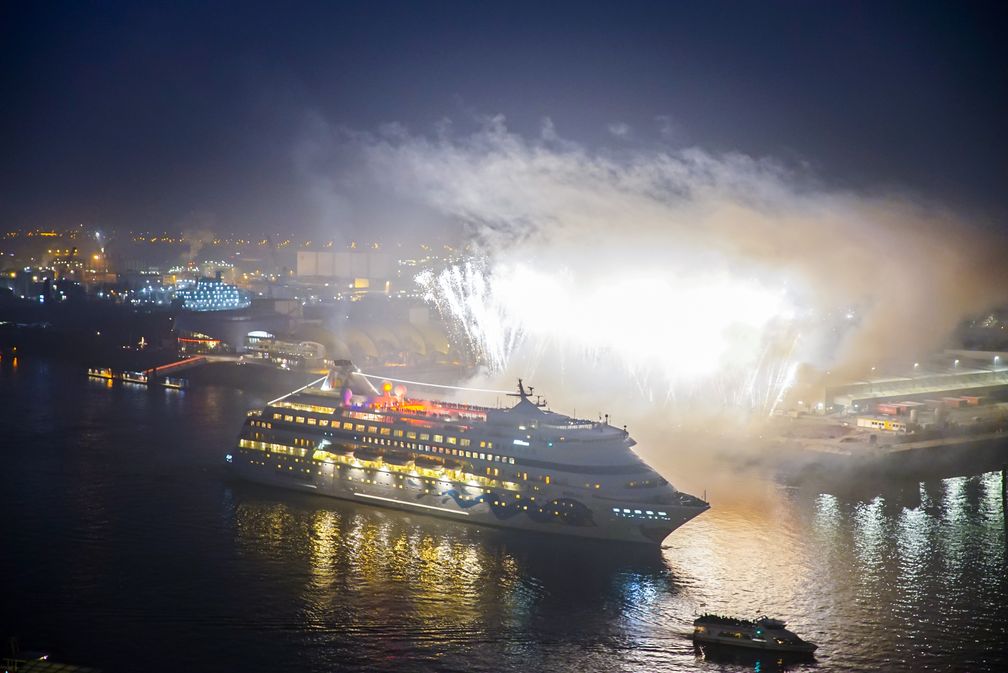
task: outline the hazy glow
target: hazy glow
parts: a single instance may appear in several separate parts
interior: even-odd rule
[[[768,357],[769,347],[782,333],[791,340],[795,309],[783,291],[766,286],[751,278],[737,278],[725,273],[707,272],[686,273],[643,271],[629,274],[619,267],[606,274],[601,268],[589,278],[578,278],[568,267],[549,272],[520,263],[498,262],[490,272],[474,263],[451,267],[439,274],[423,273],[416,278],[426,292],[426,298],[450,318],[493,374],[506,371],[517,352],[527,359],[533,352],[538,358],[562,356],[573,361],[579,358],[593,364],[616,363],[645,387],[649,381],[658,381],[663,395],[676,396],[700,388],[716,388],[726,402],[764,409],[772,407],[793,377],[793,364],[785,357]]]
[[[429,298],[454,324],[458,335],[481,357],[488,375],[472,385],[509,388],[517,374],[536,384],[557,406],[589,408],[629,418],[654,403],[687,411],[732,408],[771,410],[792,383],[798,400],[822,387],[811,373],[830,371],[834,377],[864,377],[872,366],[898,360],[906,366],[938,348],[961,319],[1002,299],[999,288],[1008,283],[1001,244],[948,210],[901,195],[860,194],[827,188],[809,175],[766,158],[659,146],[590,147],[564,139],[547,120],[539,136],[516,134],[497,116],[473,133],[459,135],[446,125],[430,137],[398,128],[377,135],[357,134],[352,141],[364,166],[365,182],[386,199],[466,229],[473,261],[418,277]]]

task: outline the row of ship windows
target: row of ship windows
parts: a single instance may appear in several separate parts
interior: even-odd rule
[[[439,484],[447,484],[452,483],[448,480],[440,479],[430,479],[417,476],[411,473],[406,475],[393,473],[387,466],[385,470],[379,469],[374,471],[377,473],[384,473],[402,480],[407,477],[416,480],[429,486],[435,486]],[[272,448],[266,448],[266,452],[264,456],[265,460],[261,461],[249,458],[249,462],[256,465],[267,466],[271,455],[270,450],[279,456],[284,453],[279,449],[289,448],[282,445],[260,443],[261,445]],[[479,475],[468,474],[466,478],[478,480],[484,486],[494,486],[496,482],[484,479]],[[362,483],[375,484],[379,484],[379,482],[365,478],[358,478],[356,479],[348,474],[345,478],[350,481],[357,481]],[[336,463],[335,468],[339,470],[351,467],[343,464]],[[246,440],[242,440],[241,445],[244,447],[249,446],[253,446],[253,443]],[[467,500],[474,499],[470,496],[460,495],[460,499]],[[240,453],[245,454],[250,452],[248,448],[242,448]],[[299,468],[300,471],[310,474],[312,470]],[[294,463],[301,463],[302,459],[294,457]],[[282,469],[283,463],[276,463],[278,469]],[[491,490],[484,488],[483,493],[488,494]],[[521,499],[521,494],[515,494],[515,499]],[[317,474],[322,475],[322,470],[316,470]],[[290,460],[286,456],[282,456],[284,461]],[[305,463],[309,462],[309,458],[303,458]],[[535,501],[535,496],[530,496],[531,501]],[[288,466],[289,470],[293,471],[293,466]],[[230,454],[227,462],[231,462]],[[401,485],[397,488],[403,488]],[[427,489],[428,494],[431,491]]]
[[[375,485],[382,485],[394,488],[403,489],[406,487],[402,484],[383,484],[375,479],[360,478],[356,479],[348,474],[345,478],[349,481],[356,481],[360,483]],[[252,464],[267,467],[268,463],[265,461],[249,459],[248,463]],[[470,501],[475,500],[475,496],[462,494],[457,497],[464,501]],[[437,482],[425,478],[422,482],[429,486],[435,486]],[[310,475],[313,471],[308,468],[298,468],[298,471]],[[275,464],[275,469],[282,470],[284,465],[279,462]],[[506,501],[494,501],[494,505],[507,505]],[[432,492],[430,488],[425,488],[424,491],[427,495]],[[294,466],[287,465],[288,471],[294,471]],[[315,470],[316,474],[321,476],[323,474],[322,470]],[[521,500],[521,494],[516,494],[515,498]],[[401,480],[405,477],[401,475],[395,475]],[[531,496],[530,500],[535,502],[535,496]],[[434,493],[444,494],[435,489]],[[529,506],[525,505],[522,509],[527,510]],[[483,493],[490,493],[490,490],[484,490]],[[522,507],[519,503],[511,503],[513,504]],[[298,458],[294,462],[301,462]],[[337,465],[338,469],[344,466]],[[269,455],[265,456],[268,460]]]
[[[622,518],[628,518],[658,520],[671,520],[667,513],[668,512],[613,507],[612,510],[614,514]],[[382,485],[376,480],[364,478],[355,479],[347,474],[347,481],[358,481],[365,484]],[[251,459],[250,463],[266,467],[267,462]],[[308,468],[298,468],[298,471],[307,474],[311,474],[312,470]],[[395,488],[404,489],[404,484],[383,484]],[[277,462],[275,466],[277,470],[283,470],[284,464]],[[423,480],[429,486],[434,485],[433,480]],[[494,505],[506,505],[503,501],[495,501]],[[462,496],[462,500],[471,500],[472,496]],[[287,465],[288,471],[294,471],[294,466]],[[322,474],[322,470],[315,470],[318,475]],[[300,459],[295,458],[295,463],[301,463]],[[425,489],[425,493],[430,493],[430,489]],[[399,476],[400,481],[403,476]],[[531,500],[535,500],[534,495]]]
[[[364,436],[362,440],[369,443],[380,445],[454,456],[502,463],[515,464],[515,458],[496,454],[441,447],[413,442],[400,441],[375,437]],[[439,441],[440,435],[435,435],[435,441]]]
[[[347,481],[357,481],[364,484],[381,485],[401,489],[405,488],[403,484],[380,484],[377,480],[361,479],[356,480],[348,474]],[[528,511],[528,505],[523,505],[517,502],[508,503],[502,500],[496,500],[492,503],[497,506],[514,506],[524,511]],[[250,463],[266,467],[267,463],[263,461],[250,460]],[[466,501],[471,501],[475,499],[473,496],[463,495],[459,499]],[[312,470],[299,467],[298,471],[310,475]],[[280,463],[276,463],[275,469],[282,470],[284,466]],[[558,516],[562,513],[554,509],[553,514]],[[293,466],[287,466],[288,471],[294,471]],[[429,488],[424,490],[427,495],[431,493]],[[318,475],[322,474],[321,470],[317,470]],[[534,495],[531,500],[535,500]],[[520,494],[516,497],[520,498]],[[540,508],[540,512],[544,508]]]
[[[265,452],[265,459],[269,459],[271,454],[306,457],[307,450],[286,446],[286,445],[248,439],[239,439],[239,446],[243,449],[251,449]],[[472,485],[478,484],[485,487],[495,487],[502,485],[506,488],[518,488],[516,484],[505,481],[501,483],[491,477],[467,472],[461,472],[463,480]],[[317,449],[313,455],[313,460],[320,460],[337,463],[337,467],[341,467],[340,463],[346,463],[352,459],[330,453],[322,449]],[[409,468],[392,465],[385,465],[383,469],[390,473],[407,472],[412,476],[414,471],[422,472],[422,468]],[[533,489],[538,490],[539,486],[532,486]],[[500,476],[495,470],[494,476]],[[326,457],[320,459],[320,454]]]
[[[515,463],[515,458],[493,454],[486,454],[408,442],[401,442],[366,436],[362,438],[364,442],[385,446],[395,447],[466,458],[494,461],[511,464]],[[639,482],[630,481],[626,486],[630,488],[652,487],[666,482],[662,479]],[[317,442],[304,438],[296,437],[291,440],[295,447],[314,448]],[[305,455],[305,452],[278,444],[268,444],[273,447],[288,449],[293,456],[296,450],[298,455]],[[513,478],[528,481],[528,472],[515,472]],[[538,479],[547,485],[552,483],[552,475],[539,475]],[[253,432],[250,439],[262,441],[268,438],[261,433]],[[487,467],[486,472],[487,476],[499,476],[499,469]],[[592,483],[586,482],[583,487],[588,488],[600,489],[601,484],[597,482]],[[567,485],[562,480],[560,485]]]
[[[635,509],[613,507],[612,511],[615,515],[624,518],[646,519],[657,520],[671,520],[667,512]]]
[[[370,443],[410,449],[432,453],[485,460],[514,464],[514,458],[492,454],[487,454],[407,442],[400,442],[364,436],[363,441]],[[295,447],[313,448],[316,442],[305,438],[296,437],[291,440]],[[500,476],[499,468],[486,467],[486,476]],[[549,486],[552,481],[551,475],[539,475],[538,479]],[[514,474],[514,478],[528,481],[528,472],[518,472]],[[251,439],[261,441],[267,439],[262,433],[254,432]],[[601,483],[584,483],[585,488],[600,489]],[[270,444],[270,446],[291,449],[278,444]],[[299,451],[299,455],[304,455],[304,451]],[[632,488],[636,482],[630,482]]]
[[[312,412],[330,415],[336,412],[336,408],[289,401],[281,401],[273,406],[308,412]]]
[[[281,449],[288,449],[292,455],[305,455],[305,452],[282,445],[270,443],[266,446],[274,447],[273,451],[286,452]],[[409,443],[396,443],[405,448],[414,448],[425,451],[438,452],[438,447],[432,447],[421,445],[409,445]],[[297,447],[312,447],[315,443],[307,439],[294,437],[292,441]],[[486,473],[487,477],[496,477],[500,476],[499,468],[486,467]],[[528,481],[528,472],[515,472],[513,478],[524,481]],[[553,481],[551,475],[538,475],[539,480],[549,486]],[[588,488],[600,489],[601,483],[585,483],[583,487]],[[253,441],[266,439],[260,433],[256,432],[252,436]],[[495,457],[503,462],[510,460],[513,465],[514,459],[500,456]],[[365,437],[364,441],[373,443],[374,438]],[[494,460],[494,456],[488,454],[490,460]],[[447,452],[443,448],[440,452]],[[480,454],[481,459],[485,454]],[[300,459],[295,458],[296,463]],[[461,451],[457,455],[461,456]]]
[[[626,484],[626,488],[653,488],[668,483],[664,478],[658,477],[660,478],[637,481],[631,481]]]
[[[420,433],[387,427],[369,426],[343,421],[341,429],[382,436],[405,437],[412,440],[431,441],[431,433]],[[337,429],[341,427],[339,420],[333,420],[330,427],[330,419],[317,419],[313,417],[298,416],[278,413],[273,413],[273,419],[332,428]],[[466,438],[457,438],[453,436],[444,436],[440,434],[433,434],[433,441],[466,447],[471,446],[471,440]],[[479,441],[479,448],[493,448],[493,441]]]

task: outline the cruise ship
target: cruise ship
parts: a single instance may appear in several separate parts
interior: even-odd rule
[[[505,409],[407,397],[405,387],[385,381],[379,390],[348,361],[339,361],[327,377],[252,411],[226,461],[238,477],[255,482],[489,526],[625,542],[660,544],[672,531],[709,508],[708,502],[676,489],[632,451],[635,442],[625,430],[603,422],[580,420],[546,409],[519,380],[515,405]]]

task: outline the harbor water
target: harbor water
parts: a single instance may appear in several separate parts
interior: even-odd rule
[[[832,492],[808,485],[784,486],[770,479],[746,486],[748,496],[721,503],[671,535],[659,550],[529,536],[232,482],[222,465],[248,409],[264,404],[269,394],[198,385],[184,391],[89,380],[81,369],[48,361],[16,362],[6,355],[0,363],[0,496],[4,521],[0,555],[0,637],[17,637],[23,649],[50,650],[58,660],[118,671],[558,671],[737,671],[787,669],[825,671],[1008,671],[1008,563],[1003,473],[969,471],[854,493]],[[770,659],[703,658],[688,639],[696,613],[783,616],[793,631],[820,645],[813,663],[782,663]]]

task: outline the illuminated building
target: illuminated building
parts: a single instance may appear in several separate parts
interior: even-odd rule
[[[177,344],[179,355],[195,355],[216,354],[230,350],[220,340],[198,332],[185,332],[177,337]]]
[[[251,304],[250,298],[235,286],[222,282],[219,271],[216,278],[201,278],[193,286],[176,290],[176,298],[181,300],[185,309],[193,311],[217,311],[234,310],[246,308]]]
[[[259,330],[248,333],[245,346],[245,352],[247,356],[257,359],[265,360],[275,365],[287,368],[316,368],[322,366],[326,355],[324,346],[316,342],[308,341],[287,341],[278,339],[273,335],[264,331]]]
[[[404,387],[385,382],[380,393],[348,361],[339,361],[331,375],[250,413],[236,446],[225,458],[239,476],[252,481],[485,525],[591,538],[657,544],[677,528],[710,507],[705,501],[675,489],[631,450],[635,443],[625,430],[604,423],[576,419],[544,409],[519,382],[518,403],[509,410],[407,398]]]

